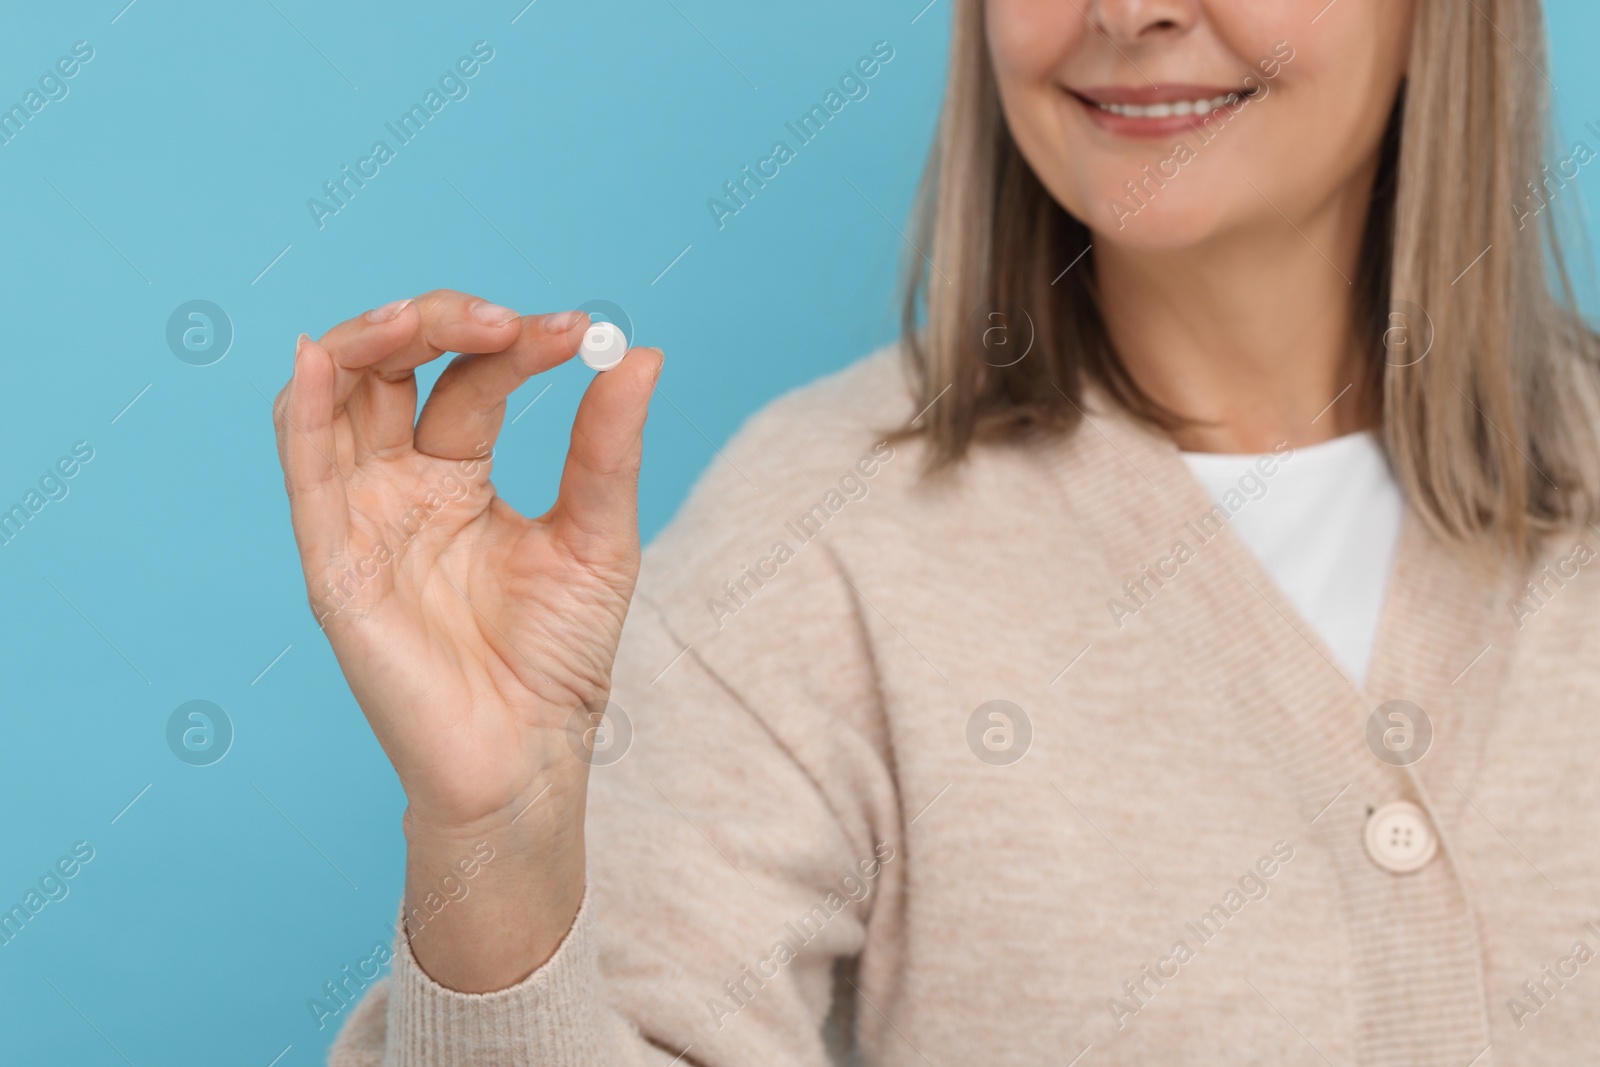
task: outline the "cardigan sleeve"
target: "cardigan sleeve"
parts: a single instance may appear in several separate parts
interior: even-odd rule
[[[696,550],[693,516],[678,519],[647,553],[614,670],[612,696],[623,757],[591,769],[587,826],[587,890],[575,922],[552,958],[515,987],[489,994],[454,993],[426,976],[399,935],[392,973],[354,1009],[330,1052],[330,1067],[527,1067],[822,1065],[830,1062],[823,1030],[832,1005],[836,962],[862,953],[876,909],[899,894],[899,823],[872,659],[850,586],[825,546],[808,547],[733,617],[706,604],[726,583],[729,552]]]

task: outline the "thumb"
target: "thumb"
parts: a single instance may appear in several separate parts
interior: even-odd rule
[[[585,392],[575,417],[556,504],[557,531],[578,560],[589,563],[611,562],[637,542],[637,485],[642,456],[642,438],[649,402],[665,358],[661,349],[637,348],[630,350],[617,368],[597,374]]]

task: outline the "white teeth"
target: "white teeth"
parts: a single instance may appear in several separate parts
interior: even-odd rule
[[[1235,104],[1242,98],[1240,94],[1231,92],[1214,98],[1147,105],[1119,104],[1097,104],[1103,110],[1127,117],[1157,119],[1175,116],[1208,115],[1224,107]]]

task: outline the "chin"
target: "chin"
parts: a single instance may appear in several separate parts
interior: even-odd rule
[[[1180,180],[1150,194],[1143,193],[1135,200],[1125,187],[1095,182],[1095,192],[1086,194],[1067,211],[1092,230],[1096,241],[1143,250],[1179,250],[1204,244],[1225,228],[1234,212],[1229,210],[1230,202],[1237,198],[1237,190],[1231,190],[1225,195],[1206,189],[1201,182],[1194,182],[1185,187]]]

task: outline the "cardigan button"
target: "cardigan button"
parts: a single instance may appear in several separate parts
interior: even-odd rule
[[[1365,829],[1365,846],[1370,857],[1382,869],[1397,874],[1413,872],[1427,864],[1437,852],[1438,840],[1423,811],[1410,801],[1395,801],[1379,807],[1368,818]]]

